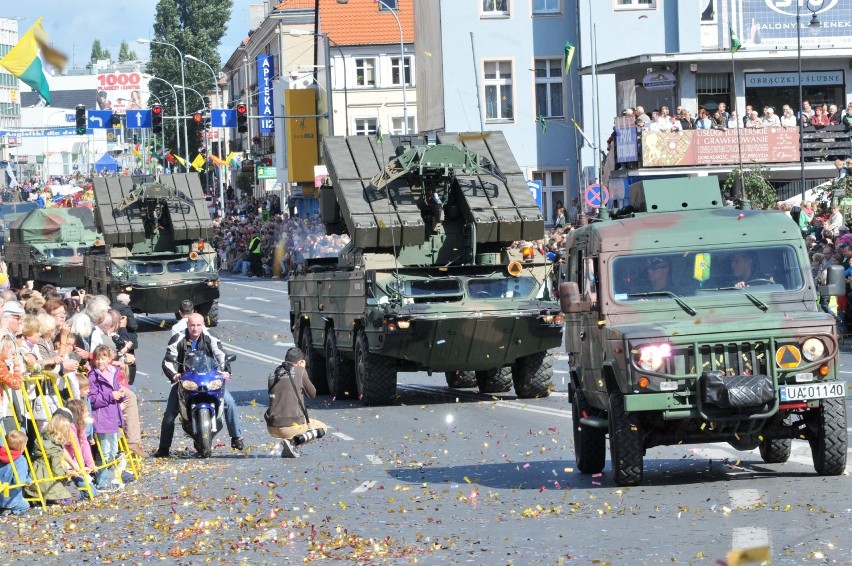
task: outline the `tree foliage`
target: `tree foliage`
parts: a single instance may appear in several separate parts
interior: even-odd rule
[[[226,31],[234,0],[159,0],[156,7],[153,41],[164,42],[175,46],[182,55],[190,54],[207,63],[215,71],[221,69],[221,61],[217,50]],[[184,69],[185,77],[181,76],[181,56],[173,47],[159,43],[150,43],[150,59],[146,72],[173,85],[182,84],[204,93],[213,90],[212,77],[206,66],[193,61],[185,61]],[[161,81],[151,81],[150,90],[163,103],[165,116],[181,115],[186,117],[201,109],[202,101],[192,92],[177,92],[180,111],[175,113],[173,90]],[[166,143],[171,149],[176,149],[176,132],[172,121],[166,120]],[[198,142],[194,132],[190,130],[190,159],[194,155]],[[186,98],[186,109],[182,108],[184,94]]]
[[[741,167],[734,169],[730,172],[723,185],[724,191],[729,191],[738,184],[742,188],[744,200],[750,201],[752,208],[759,209],[768,209],[774,207],[777,201],[777,193],[775,189],[764,177],[765,168],[759,165],[749,169],[744,169]]]
[[[118,58],[119,62],[134,61],[138,59],[138,57],[135,52],[131,50],[127,41],[122,41],[119,52]]]
[[[102,47],[99,39],[95,39],[93,42],[92,47],[90,58],[90,62],[94,63],[99,60],[111,60],[111,56],[110,52]]]

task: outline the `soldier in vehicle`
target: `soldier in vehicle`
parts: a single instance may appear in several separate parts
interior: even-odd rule
[[[673,287],[671,275],[671,263],[667,258],[656,257],[645,260],[644,269],[635,280],[630,293],[647,293],[673,291]]]
[[[426,187],[420,198],[417,202],[417,205],[420,210],[423,217],[429,227],[433,231],[437,230],[441,225],[444,219],[443,203],[439,196],[432,187]]]
[[[748,286],[750,281],[757,277],[753,258],[750,254],[743,252],[737,252],[730,257],[731,278],[731,286],[740,288]]]

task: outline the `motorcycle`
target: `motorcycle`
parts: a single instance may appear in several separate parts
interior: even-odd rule
[[[219,370],[215,359],[199,351],[191,351],[186,353],[183,372],[178,385],[179,413],[181,425],[185,433],[192,438],[199,457],[206,458],[211,457],[214,436],[224,427],[224,403],[225,379]],[[227,355],[225,371],[230,371],[230,363],[236,359],[236,355]]]

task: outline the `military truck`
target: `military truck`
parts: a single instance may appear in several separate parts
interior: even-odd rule
[[[218,324],[219,281],[216,252],[207,241],[212,238],[214,229],[204,201],[204,196],[197,174],[162,175],[156,181],[140,182],[130,177],[96,177],[93,184],[96,202],[95,220],[103,235],[103,245],[92,248],[85,258],[85,286],[89,293],[104,294],[113,299],[121,292],[130,294],[130,308],[139,313],[176,313],[183,299],[191,299],[199,312],[205,316],[208,327]]]
[[[323,143],[330,178],[320,190],[320,214],[329,234],[349,234],[351,241],[336,258],[305,259],[302,270],[290,276],[291,330],[308,358],[309,374],[319,389],[338,397],[357,394],[366,404],[388,404],[395,398],[398,371],[442,372],[451,387],[478,385],[481,392],[504,392],[514,387],[518,398],[547,397],[552,377],[552,355],[549,350],[561,344],[561,318],[550,279],[551,266],[531,242],[544,238],[544,222],[502,132],[467,134],[445,133],[429,138],[421,136],[378,139],[374,136],[327,137]],[[528,244],[512,247],[519,240]]]
[[[758,450],[765,463],[782,463],[790,457],[792,438],[808,439],[817,473],[836,476],[845,470],[847,447],[845,384],[838,379],[839,349],[835,318],[817,307],[820,291],[812,278],[807,251],[797,225],[781,212],[724,207],[717,180],[712,177],[644,181],[631,186],[632,207],[571,232],[566,239],[566,262],[560,290],[570,368],[574,442],[577,469],[584,473],[598,473],[604,469],[608,434],[613,479],[618,486],[642,483],[645,450],[658,445],[725,442],[739,450]],[[843,294],[842,266],[831,267],[827,293]]]
[[[13,221],[27,212],[39,208],[38,204],[34,201],[26,201],[22,202],[10,202],[0,203],[0,246],[5,246],[7,239],[8,231]]]
[[[85,252],[99,239],[92,211],[85,207],[66,208],[34,209],[15,219],[9,228],[10,241],[5,244],[4,256],[11,281],[20,288],[27,280],[34,280],[36,289],[47,282],[57,286],[76,287],[84,285],[84,271],[83,260]]]

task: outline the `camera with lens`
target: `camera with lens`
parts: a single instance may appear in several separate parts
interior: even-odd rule
[[[117,335],[113,335],[112,340],[115,346],[116,350],[120,352],[122,350],[126,347],[127,341],[121,337]]]

